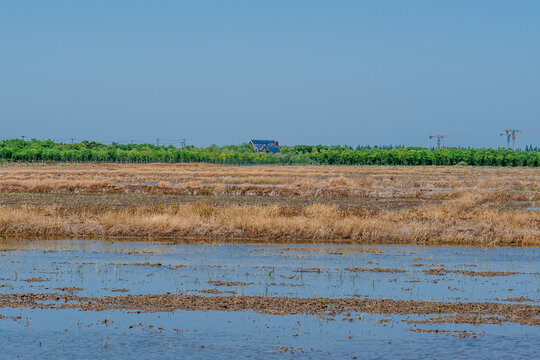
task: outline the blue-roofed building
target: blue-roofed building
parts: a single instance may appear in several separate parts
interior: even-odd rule
[[[253,147],[255,151],[259,152],[276,153],[281,153],[281,150],[280,150],[278,141],[274,140],[250,140],[249,144]]]

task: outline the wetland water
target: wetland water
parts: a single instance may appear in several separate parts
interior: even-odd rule
[[[0,255],[0,346],[3,358],[92,358],[131,359],[134,353],[145,353],[146,358],[182,357],[195,358],[369,358],[516,358],[540,356],[540,248],[426,247],[412,246],[274,245],[176,245],[141,242],[69,241],[1,242]],[[435,302],[463,304],[467,311],[457,311],[441,319],[440,310],[426,311]],[[341,311],[340,299],[367,302],[362,309]],[[325,304],[314,309],[303,303],[305,299]],[[257,305],[268,298],[278,305]],[[140,296],[162,294],[157,301]],[[297,311],[288,301],[305,306]],[[390,306],[380,299],[398,300]],[[484,303],[492,310],[479,312]],[[140,295],[133,300],[123,301],[131,295]],[[507,308],[510,314],[500,317]]]

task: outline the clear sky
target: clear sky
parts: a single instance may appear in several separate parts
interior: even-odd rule
[[[158,137],[168,139],[187,138],[188,145],[237,144],[253,138],[275,138],[286,144],[397,144],[427,146],[436,143],[427,137],[432,134],[467,135],[475,137],[446,139],[446,145],[499,147],[506,143],[499,133],[506,128],[540,130],[540,1],[456,0],[395,1],[329,0],[157,0],[81,0],[0,0],[0,138],[21,136],[60,139],[75,137],[106,141],[153,141]],[[540,145],[540,134],[520,137],[517,143]]]

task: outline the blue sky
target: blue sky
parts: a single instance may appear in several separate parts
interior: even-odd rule
[[[446,145],[499,147],[506,143],[499,134],[505,127],[540,131],[540,1],[454,0],[397,1],[237,0],[150,1],[128,0],[57,1],[0,0],[0,138],[21,136],[58,139],[83,138],[106,141],[153,141],[158,137],[168,139],[187,138],[188,143],[198,145],[240,143],[252,138],[275,138],[286,144],[397,144],[427,146],[436,143],[427,137],[432,134],[467,135],[475,137],[446,139]],[[540,134],[518,138],[518,145],[540,144]]]

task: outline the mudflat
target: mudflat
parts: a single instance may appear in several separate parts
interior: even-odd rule
[[[438,315],[420,322],[426,324],[442,324],[447,323],[480,325],[481,324],[499,324],[511,322],[523,325],[540,326],[540,306],[536,305],[519,304],[448,302],[413,301],[385,299],[352,299],[304,298],[248,296],[215,296],[172,294],[129,295],[113,297],[82,297],[66,294],[49,293],[45,294],[35,293],[24,293],[22,294],[8,294],[0,295],[0,307],[50,309],[56,310],[65,309],[79,309],[87,311],[124,310],[134,310],[148,312],[168,312],[180,310],[197,311],[245,311],[249,310],[267,314],[280,315],[307,314],[335,320],[337,316],[346,316],[347,321],[354,321],[357,313],[413,315]]]

